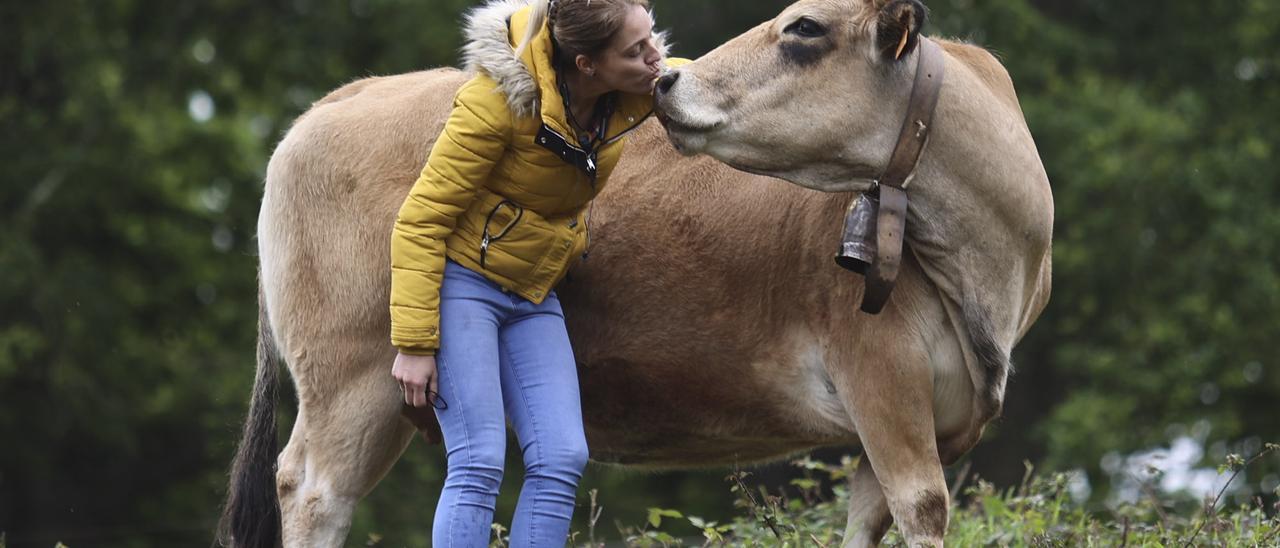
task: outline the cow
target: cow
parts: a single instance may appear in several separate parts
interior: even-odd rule
[[[1049,183],[1007,71],[982,47],[922,36],[926,8],[915,0],[804,0],[659,81],[655,95],[662,122],[650,120],[630,135],[627,151],[590,213],[591,250],[558,289],[578,364],[588,446],[593,461],[656,470],[771,461],[824,446],[860,447],[866,456],[849,480],[850,502],[843,546],[875,546],[895,521],[909,545],[942,545],[950,505],[943,470],[979,442],[985,425],[1000,414],[1013,348],[1043,310],[1049,298],[1053,204]],[[234,545],[323,546],[342,546],[356,503],[373,489],[428,420],[408,414],[390,369],[396,350],[388,343],[389,239],[395,216],[447,116],[452,95],[470,76],[469,71],[448,68],[351,82],[320,100],[295,122],[270,158],[259,224],[260,282],[258,366],[250,412],[233,471],[222,533]],[[927,144],[911,177],[902,263],[891,298],[877,316],[859,311],[863,278],[834,266],[841,219],[852,198],[875,187],[902,127],[922,42],[937,42],[946,70]],[[285,449],[276,455],[273,413],[281,361],[291,374],[300,407]],[[523,0],[500,0],[484,9],[516,9]]]

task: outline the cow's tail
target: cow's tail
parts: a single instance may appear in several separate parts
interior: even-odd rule
[[[231,468],[228,494],[216,537],[220,545],[241,548],[275,547],[281,543],[281,516],[275,478],[278,443],[275,417],[280,361],[268,318],[266,303],[260,280],[259,285],[259,310],[256,361],[256,375],[249,411],[243,429],[242,438]]]

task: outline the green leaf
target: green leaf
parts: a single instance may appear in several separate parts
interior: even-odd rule
[[[660,526],[663,517],[676,518],[682,518],[683,516],[679,511],[671,509],[666,509],[651,507],[648,510],[648,523],[656,528]]]
[[[819,484],[815,480],[803,478],[798,478],[790,481],[790,484],[799,488],[803,490],[808,490],[814,488]]]

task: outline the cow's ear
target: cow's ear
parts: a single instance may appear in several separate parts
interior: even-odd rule
[[[882,7],[878,18],[876,40],[876,46],[882,60],[889,62],[895,62],[905,57],[917,47],[919,42],[919,34],[927,18],[927,10],[923,4],[917,0],[893,0]]]

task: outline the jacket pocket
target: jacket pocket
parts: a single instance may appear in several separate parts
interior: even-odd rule
[[[475,213],[474,223],[469,231],[474,233],[468,246],[484,270],[521,285],[534,283],[541,266],[545,261],[556,239],[554,230],[546,219],[532,210],[495,194],[486,198]]]
[[[481,229],[481,241],[479,251],[479,261],[482,268],[487,268],[487,258],[488,252],[492,245],[505,238],[520,223],[525,209],[509,200],[504,199],[492,207],[486,215],[486,219]]]

